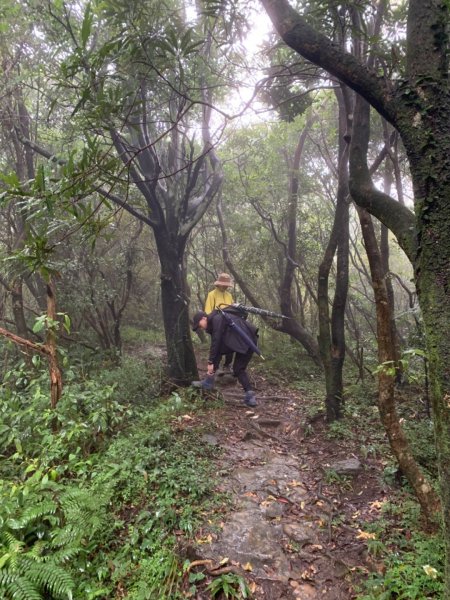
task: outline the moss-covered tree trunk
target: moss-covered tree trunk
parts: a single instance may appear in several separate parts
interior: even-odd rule
[[[358,208],[363,237],[369,262],[376,306],[378,353],[380,368],[378,375],[378,404],[381,420],[385,428],[393,454],[396,458],[400,468],[413,489],[422,509],[422,513],[429,525],[436,525],[436,514],[440,507],[438,498],[434,490],[421,471],[412,453],[411,447],[401,426],[395,404],[395,378],[388,367],[395,365],[396,352],[392,329],[392,306],[389,300],[382,262],[371,217],[364,209]]]
[[[418,222],[417,249],[413,263],[418,297],[423,317],[430,372],[432,412],[437,450],[441,496],[446,533],[445,538],[447,556],[450,557],[450,99],[447,99],[446,111],[441,113],[436,127],[441,129],[433,134],[434,145],[421,156],[411,157],[415,195],[418,200],[416,207]],[[446,563],[447,598],[450,598],[450,559]]]

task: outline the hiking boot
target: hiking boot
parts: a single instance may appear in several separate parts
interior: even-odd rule
[[[245,392],[244,401],[245,404],[250,407],[253,407],[257,406],[257,403],[254,390],[250,390]]]
[[[214,387],[214,383],[215,379],[214,375],[207,375],[204,380],[198,381],[193,381],[191,384],[192,387],[199,388],[206,390],[212,390]]]

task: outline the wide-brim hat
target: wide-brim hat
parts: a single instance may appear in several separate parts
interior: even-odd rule
[[[199,311],[193,316],[192,323],[192,329],[194,332],[197,331],[200,322],[202,318],[207,317],[207,313],[203,311]]]
[[[219,286],[232,286],[233,282],[230,276],[226,273],[220,273],[217,279],[214,283],[214,285]]]

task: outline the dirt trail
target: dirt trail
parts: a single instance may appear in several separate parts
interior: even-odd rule
[[[232,495],[232,507],[223,517],[219,530],[206,524],[198,540],[187,549],[187,555],[210,574],[234,572],[245,576],[256,599],[348,600],[355,597],[356,581],[370,569],[378,568],[368,559],[365,535],[361,530],[363,521],[376,520],[383,496],[383,488],[379,478],[380,466],[376,459],[362,459],[348,441],[337,442],[328,438],[322,418],[310,422],[305,417],[307,400],[300,393],[271,387],[260,378],[256,383],[259,405],[251,410],[242,403],[242,390],[228,375],[217,388],[224,401],[224,407],[208,411],[203,440],[222,449],[217,468],[222,478],[219,489]],[[195,599],[202,600],[210,597],[199,591]]]

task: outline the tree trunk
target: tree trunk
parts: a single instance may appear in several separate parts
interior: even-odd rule
[[[45,355],[48,359],[50,379],[50,389],[51,407],[54,409],[62,394],[62,376],[59,367],[57,357],[56,334],[54,329],[48,327],[47,334],[46,344],[37,344],[25,338],[16,335],[0,327],[0,335],[12,340],[15,344],[23,346],[29,351],[33,351]],[[55,290],[53,283],[51,281],[47,286],[47,316],[54,324],[56,321],[56,313]]]
[[[11,287],[12,307],[16,329],[18,335],[23,338],[28,338],[28,330],[24,312],[23,295],[23,282],[21,277],[16,278]]]
[[[164,326],[168,356],[168,378],[177,385],[189,385],[193,380],[198,379],[198,373],[192,341],[190,333],[189,308],[188,300],[185,294],[186,287],[183,278],[183,272],[182,259],[184,251],[184,245],[180,241],[173,243],[163,234],[155,232],[155,236],[161,268],[161,300]],[[177,249],[179,245],[183,246]]]
[[[381,224],[380,241],[380,251],[383,273],[383,277],[386,285],[387,295],[391,308],[391,329],[393,344],[394,359],[396,367],[396,383],[401,385],[403,378],[403,367],[400,361],[401,353],[399,335],[395,320],[395,298],[390,271],[389,262],[390,251],[389,248],[389,230],[385,225]],[[389,195],[391,191],[392,181],[392,162],[388,159],[385,164],[384,179],[384,192]],[[398,182],[397,188],[401,190],[400,182]]]
[[[397,459],[400,469],[412,487],[419,502],[426,521],[430,524],[436,524],[436,514],[440,506],[439,500],[433,489],[420,470],[414,458],[408,441],[401,427],[394,400],[395,392],[395,377],[389,372],[389,368],[395,367],[395,350],[392,336],[391,319],[391,305],[389,301],[381,260],[371,217],[364,209],[357,208],[370,267],[376,304],[379,371],[378,376],[378,404],[381,420],[384,426],[393,452]]]
[[[338,100],[339,112],[339,125],[338,136],[339,140],[338,165],[338,185],[334,221],[328,244],[322,261],[319,266],[318,281],[319,335],[319,344],[325,376],[326,388],[326,396],[325,400],[327,419],[330,423],[342,416],[343,391],[343,368],[345,356],[345,311],[348,289],[349,255],[349,215],[348,164],[348,145],[343,139],[349,128],[343,93],[341,89],[336,95]],[[330,316],[328,287],[330,270],[337,250],[337,268],[335,292]]]
[[[450,173],[447,165],[450,145],[450,139],[447,143],[447,151],[442,153],[439,163],[442,168],[441,179],[433,180],[426,176],[422,184],[428,188],[427,200],[421,205],[421,226],[419,236],[419,246],[415,264],[416,284],[419,301],[423,316],[428,354],[430,383],[441,492],[446,532],[445,539],[447,554],[450,558],[450,345],[449,340],[450,322]],[[446,578],[448,589],[446,598],[450,598],[450,560],[447,564]]]
[[[49,326],[47,331],[46,345],[48,352],[50,383],[51,408],[54,409],[62,395],[62,377],[58,362],[57,353],[57,335],[55,329]],[[51,280],[47,285],[47,316],[51,322],[56,323],[57,319],[55,289],[54,283]]]

